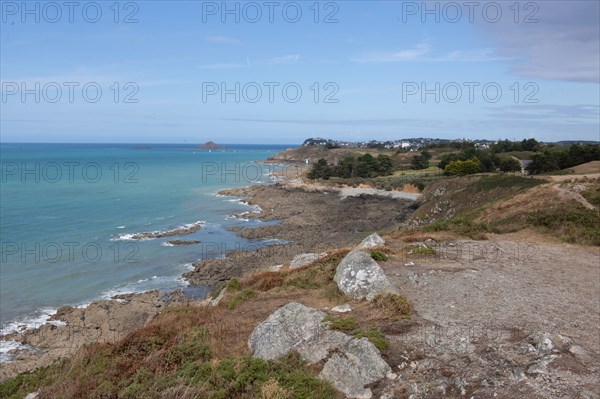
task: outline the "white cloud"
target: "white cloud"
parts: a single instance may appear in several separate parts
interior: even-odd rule
[[[300,54],[291,54],[289,55],[277,56],[266,59],[255,61],[251,61],[248,56],[245,63],[237,62],[214,63],[199,65],[198,68],[203,69],[232,69],[245,68],[265,66],[280,65],[293,64],[297,63],[300,58]]]

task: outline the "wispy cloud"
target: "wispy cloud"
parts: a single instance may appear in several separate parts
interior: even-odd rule
[[[429,53],[430,49],[429,45],[425,43],[419,43],[414,48],[397,51],[380,51],[364,53],[352,59],[352,61],[360,63],[384,63],[408,61],[417,59]]]
[[[211,35],[213,36],[208,36],[206,39],[207,42],[221,44],[226,44],[237,45],[241,44],[241,41],[236,38],[228,36],[220,35]]]
[[[271,58],[253,61],[247,56],[245,63],[241,62],[234,62],[212,63],[199,65],[198,68],[203,69],[232,69],[256,67],[264,66],[283,65],[293,64],[297,63],[300,58],[301,54],[289,54],[287,55],[279,56],[271,57]]]
[[[356,57],[350,60],[358,63],[386,63],[416,61],[437,62],[482,62],[510,60],[513,57],[499,56],[491,49],[484,49],[473,51],[456,50],[443,54],[435,54],[431,46],[427,43],[419,43],[414,48],[398,51],[383,51],[363,53]]]
[[[275,57],[274,57],[267,61],[267,64],[293,64],[297,63],[300,58],[300,54],[291,54],[287,55]]]

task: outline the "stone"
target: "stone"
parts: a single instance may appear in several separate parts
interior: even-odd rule
[[[532,345],[529,343],[525,342],[521,342],[518,347],[517,349],[517,353],[526,355],[531,354],[536,352],[536,348]]]
[[[344,304],[335,307],[331,309],[331,311],[339,313],[345,313],[353,311],[349,304]]]
[[[328,255],[323,251],[322,253],[308,253],[296,255],[292,261],[291,260],[290,269],[294,269],[302,267],[310,264]]]
[[[588,362],[592,360],[592,359],[585,349],[583,347],[576,345],[574,345],[569,348],[569,352],[574,355],[575,358],[581,362]]]
[[[381,268],[371,257],[370,254],[359,251],[353,251],[346,255],[337,267],[334,279],[340,290],[346,295],[358,300],[364,299],[371,300],[378,294],[392,293],[396,294],[398,293]]]
[[[281,264],[277,265],[274,265],[269,267],[269,271],[273,271],[275,272],[280,271],[283,267],[283,265]]]
[[[291,350],[296,348],[312,338],[318,333],[324,329],[321,323],[326,314],[322,311],[307,307],[294,301],[277,310],[254,329],[249,338],[248,343],[249,348],[255,357],[257,357],[269,360],[278,358],[286,354]]]
[[[512,378],[518,382],[519,381],[521,381],[527,378],[522,368],[515,368],[512,373]]]
[[[391,372],[391,368],[381,357],[379,350],[370,342],[365,338],[360,339],[353,339],[344,346],[341,352],[335,353],[325,364],[320,374],[321,378],[330,381],[335,388],[343,392],[350,398],[370,398],[372,395],[370,389],[365,389],[364,386],[386,377],[387,374]]]
[[[398,376],[391,372],[390,366],[382,359],[379,351],[367,338],[357,339],[339,331],[329,330],[329,322],[323,322],[325,312],[293,302],[278,309],[254,329],[248,340],[248,345],[254,357],[266,359],[276,359],[295,349],[305,361],[313,365],[323,361],[324,365],[319,377],[331,382],[334,387],[345,393],[348,398],[372,398],[372,391],[364,386],[387,377],[394,380]]]
[[[533,334],[528,337],[528,342],[535,346],[538,354],[546,354],[552,352],[564,352],[569,350],[573,344],[572,340],[567,337],[557,334],[553,334],[546,332],[538,332]]]
[[[364,239],[355,249],[356,250],[366,249],[385,245],[385,241],[379,234],[375,233],[373,233]]]

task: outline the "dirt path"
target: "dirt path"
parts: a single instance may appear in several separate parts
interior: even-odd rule
[[[367,195],[414,201],[416,201],[421,197],[420,193],[393,190],[389,191],[385,190],[367,187],[336,187],[320,185],[316,183],[307,182],[300,178],[296,178],[283,182],[287,187],[312,191],[329,191],[338,192],[341,199],[344,199],[348,197],[358,197],[362,195]]]
[[[404,353],[406,366],[398,372],[407,374],[402,386],[418,398],[463,396],[460,391],[478,398],[496,397],[501,398],[599,398],[600,384],[595,377],[600,370],[600,249],[549,243],[539,244],[507,239],[503,236],[484,241],[458,241],[452,245],[431,244],[438,254],[429,257],[405,258],[392,257],[381,265],[403,294],[410,299],[418,316],[411,328],[392,338],[397,353]],[[570,351],[549,354],[525,353],[527,337],[536,332],[546,332],[571,338],[574,346]]]
[[[545,176],[541,176],[535,177],[543,180],[547,180],[557,182],[561,182],[570,180],[583,179],[595,179],[600,178],[600,173],[593,173],[591,174],[583,174],[567,175]]]
[[[587,208],[593,210],[597,209],[590,203],[589,203],[587,199],[577,192],[570,187],[563,187],[559,184],[554,184],[553,188],[558,191],[561,196],[566,199],[578,202]]]

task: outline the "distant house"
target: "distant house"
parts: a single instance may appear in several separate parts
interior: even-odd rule
[[[520,165],[521,169],[521,173],[524,175],[526,175],[528,174],[527,167],[532,161],[533,160],[519,160]]]

